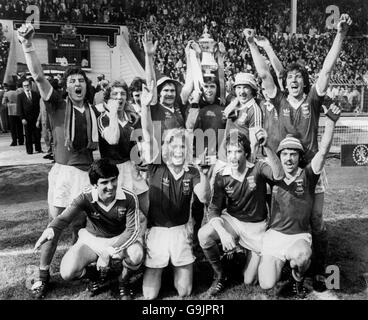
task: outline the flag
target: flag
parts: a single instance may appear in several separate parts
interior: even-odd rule
[[[4,77],[4,83],[12,83],[14,80],[12,76],[17,74],[17,52],[16,43],[17,39],[16,32],[17,31],[13,30],[12,35],[12,39],[10,45],[7,63],[6,69]]]

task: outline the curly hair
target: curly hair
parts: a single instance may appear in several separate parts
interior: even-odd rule
[[[246,135],[240,131],[236,129],[231,129],[229,133],[227,135],[225,140],[225,144],[226,148],[230,145],[236,145],[241,147],[244,151],[247,156],[247,159],[251,154],[251,149],[250,142]]]
[[[122,80],[117,80],[113,81],[111,85],[107,88],[106,89],[104,93],[104,101],[106,102],[110,99],[112,90],[115,88],[123,88],[125,91],[128,98],[129,92],[128,87],[125,81],[121,79]]]
[[[66,97],[67,93],[66,91],[67,85],[67,80],[69,76],[74,75],[82,75],[85,81],[86,85],[86,94],[84,99],[89,102],[91,97],[93,93],[92,89],[91,80],[87,77],[85,72],[80,68],[78,67],[73,66],[68,68],[67,68],[62,77],[60,84],[60,86],[63,92],[63,97]]]
[[[310,90],[310,84],[308,71],[301,65],[298,63],[291,63],[286,69],[284,72],[283,77],[283,85],[285,89],[286,87],[286,81],[288,73],[293,71],[297,71],[301,73],[303,78],[304,86],[303,90],[305,94],[308,94]]]
[[[135,78],[134,78],[129,87],[129,91],[131,94],[135,91],[141,91],[143,90],[142,86],[147,83],[146,82],[144,79],[137,77]],[[132,96],[131,97],[132,99]]]

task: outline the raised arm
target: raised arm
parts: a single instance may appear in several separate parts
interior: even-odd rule
[[[107,106],[108,110],[101,114],[98,120],[98,128],[101,134],[102,138],[106,140],[110,145],[118,145],[120,137],[120,132],[118,118],[118,112],[119,102],[116,100],[108,99]],[[104,122],[106,116],[109,120],[109,122],[106,126]]]
[[[35,32],[33,26],[30,24],[23,24],[18,30],[18,38],[21,43],[25,58],[27,66],[32,76],[36,83],[40,93],[41,97],[46,101],[48,99],[52,89],[51,85],[44,75],[42,67],[37,55],[35,49],[33,45],[33,37]]]
[[[153,98],[151,102],[154,106],[157,102],[156,77],[154,65],[154,56],[155,56],[158,44],[158,43],[157,39],[154,44],[153,42],[153,35],[151,31],[148,31],[144,33],[143,39],[142,41],[145,53],[145,64],[146,82],[148,86],[153,80],[153,86],[155,89],[153,93]]]
[[[211,191],[210,186],[207,175],[208,172],[203,172],[207,169],[204,169],[199,166],[198,165],[198,169],[200,176],[200,182],[194,186],[194,192],[197,196],[200,201],[205,204],[209,202],[210,201],[210,197]]]
[[[320,95],[323,95],[327,89],[329,82],[330,77],[334,67],[337,59],[340,53],[342,48],[342,44],[345,38],[348,31],[349,27],[352,23],[351,17],[347,14],[342,14],[339,22],[337,28],[337,32],[334,41],[330,50],[324,61],[322,69],[318,77],[316,84],[317,93]]]
[[[257,142],[258,144],[263,147],[267,157],[267,162],[270,166],[272,171],[274,180],[282,180],[285,176],[285,175],[281,162],[279,158],[275,153],[268,145],[268,136],[266,130],[262,128],[261,128],[256,132],[256,136]]]
[[[340,115],[341,111],[339,107],[332,103],[329,109],[326,114],[325,121],[325,129],[319,148],[319,150],[313,158],[311,162],[312,169],[315,174],[319,174],[324,166],[326,159],[332,144],[333,136],[335,125]]]
[[[267,38],[263,36],[259,36],[254,38],[256,44],[264,49],[270,61],[272,66],[275,71],[278,81],[278,83],[282,91],[284,91],[283,83],[282,79],[283,81],[284,68],[281,62],[276,55],[273,49],[271,44]]]
[[[265,90],[267,95],[272,98],[276,95],[276,86],[273,79],[270,71],[263,56],[261,54],[254,40],[254,36],[255,34],[253,29],[245,29],[243,32],[245,36],[250,49],[251,53],[257,72],[259,76],[262,80],[262,84]]]
[[[141,113],[141,120],[142,132],[143,138],[142,153],[141,157],[144,162],[148,163],[152,163],[157,157],[159,152],[158,148],[158,144],[154,136],[153,125],[151,114],[151,103],[153,95],[153,81],[148,85],[150,86],[143,85],[142,91],[141,102],[142,106]]]
[[[194,89],[194,85],[192,73],[193,72],[192,68],[191,53],[191,46],[194,42],[193,40],[189,40],[187,45],[185,49],[186,61],[186,73],[185,82],[183,87],[181,91],[181,99],[183,104],[186,104],[188,100],[190,95]]]

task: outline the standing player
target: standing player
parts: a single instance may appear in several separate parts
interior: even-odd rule
[[[263,236],[266,230],[267,209],[266,204],[266,182],[281,180],[283,176],[282,168],[279,160],[276,155],[267,145],[267,136],[265,130],[260,128],[256,135],[257,139],[262,143],[269,159],[267,163],[263,161],[259,161],[254,164],[249,161],[251,151],[249,142],[245,134],[235,129],[226,138],[225,142],[227,158],[227,165],[217,173],[209,207],[209,222],[200,229],[198,237],[204,253],[214,272],[214,282],[207,292],[208,297],[217,295],[225,289],[228,275],[224,273],[218,241],[219,239],[225,254],[229,254],[236,249],[237,244],[248,250],[247,258],[244,271],[244,281],[246,285],[255,283],[257,275]],[[224,200],[226,200],[226,210],[222,210]]]
[[[150,205],[148,215],[148,222],[149,228],[146,235],[146,241],[147,253],[145,263],[146,269],[143,282],[143,294],[146,299],[154,299],[158,296],[161,286],[161,280],[163,269],[171,262],[174,267],[174,284],[180,297],[189,296],[192,290],[193,268],[194,259],[191,242],[191,228],[189,224],[190,202],[194,192],[201,202],[206,203],[209,197],[209,186],[206,176],[195,168],[189,165],[191,153],[185,131],[181,129],[172,129],[165,133],[165,138],[162,148],[162,157],[163,161],[158,164],[152,164],[158,155],[158,151],[150,155],[150,151],[157,142],[153,136],[153,127],[151,115],[150,104],[152,97],[152,84],[149,92],[145,87],[142,96],[142,126],[144,140],[147,146],[144,150],[147,152],[145,158],[149,164],[148,168]]]
[[[51,86],[44,74],[33,44],[34,28],[30,25],[23,25],[18,31],[18,38],[21,43],[28,69],[36,83],[41,96],[47,102],[47,109],[52,125],[55,144],[54,157],[56,163],[49,173],[49,184],[48,193],[49,215],[50,220],[56,218],[72,201],[78,195],[89,185],[88,169],[93,160],[92,152],[98,147],[98,133],[96,117],[87,100],[89,96],[89,82],[83,70],[73,67],[68,68],[63,75],[63,88],[67,94],[64,100],[60,93]],[[32,289],[37,298],[43,298],[46,294],[50,277],[49,268],[56,249],[54,242],[47,242],[41,247],[40,269],[39,280],[35,282]],[[85,221],[78,221],[79,227],[75,221],[74,236],[74,242],[77,237],[77,231]]]
[[[193,140],[194,156],[197,157],[205,151],[203,158],[198,160],[201,161],[200,165],[204,167],[210,168],[208,175],[208,179],[211,180],[211,176],[214,171],[214,166],[216,162],[219,146],[221,145],[226,125],[226,119],[224,116],[224,107],[220,103],[220,89],[219,82],[215,77],[204,77],[204,82],[202,90],[203,94],[200,97],[200,101],[192,100],[191,109],[200,107],[192,128],[189,127],[187,122],[187,128],[192,129],[194,138]],[[201,254],[198,249],[200,249],[198,241],[198,231],[201,226],[204,214],[204,204],[194,195],[192,206],[192,215],[194,222],[194,247],[197,253]]]
[[[239,73],[235,75],[235,81],[233,85],[233,89],[235,92],[235,97],[225,109],[225,115],[228,119],[227,122],[225,135],[227,136],[232,129],[236,129],[245,134],[248,140],[250,141],[252,153],[254,152],[255,142],[256,142],[255,133],[262,125],[263,120],[262,117],[262,112],[255,99],[257,95],[258,88],[257,83],[253,75],[249,73]],[[226,151],[225,153],[224,142],[220,149],[220,160],[226,161]]]
[[[325,131],[318,151],[310,162],[304,168],[303,161],[304,149],[299,139],[292,137],[287,137],[281,141],[277,151],[286,176],[283,180],[275,184],[273,188],[273,196],[269,227],[263,239],[262,256],[259,268],[259,278],[260,286],[264,289],[269,289],[275,286],[281,275],[281,271],[284,264],[288,260],[292,269],[292,276],[289,281],[280,291],[281,296],[291,296],[295,295],[303,297],[306,291],[303,285],[304,274],[309,267],[312,253],[312,240],[310,219],[312,214],[315,192],[315,188],[322,170],[332,142],[334,128],[340,112],[339,108],[333,105],[329,108],[333,117],[326,117]]]
[[[62,214],[55,218],[49,225],[35,245],[35,250],[47,241],[54,242],[56,247],[61,232],[79,215],[87,214],[87,227],[80,229],[78,241],[69,249],[62,259],[60,267],[61,277],[65,280],[72,280],[81,278],[85,276],[95,282],[92,289],[96,292],[98,288],[98,273],[91,267],[87,267],[90,263],[97,262],[97,268],[101,270],[109,266],[111,258],[119,260],[123,267],[123,271],[118,278],[120,298],[124,300],[131,299],[131,291],[129,287],[129,280],[132,275],[139,267],[143,261],[143,248],[139,240],[140,228],[138,202],[136,196],[128,190],[119,187],[117,182],[119,172],[116,166],[107,159],[101,159],[92,163],[89,172],[89,177],[92,187],[80,194]]]
[[[138,113],[140,116],[141,110],[141,100],[140,102],[142,91],[142,85],[145,84],[145,80],[137,77],[136,79],[135,77],[129,87],[129,91],[131,96],[131,104],[134,109],[134,111]]]
[[[294,134],[301,142],[304,148],[306,161],[310,162],[318,150],[318,144],[317,140],[320,111],[328,85],[331,74],[342,47],[343,41],[352,22],[351,18],[346,14],[342,14],[339,21],[335,38],[331,48],[324,62],[316,83],[310,88],[308,73],[305,68],[298,64],[294,63],[288,66],[285,73],[285,82],[288,93],[287,95],[278,89],[264,60],[260,53],[254,40],[254,30],[250,29],[244,30],[257,71],[263,82],[263,86],[273,105],[282,113],[290,115],[292,123],[292,129],[289,133]],[[324,268],[327,251],[327,231],[324,223],[322,214],[323,210],[324,194],[326,182],[325,172],[324,171],[315,190],[313,212],[311,219],[314,251],[315,255],[314,278],[314,289],[320,291],[325,290]]]
[[[127,101],[128,93],[128,87],[123,79],[118,81],[113,81],[110,87],[106,89],[104,97],[105,103],[96,106],[96,109],[101,113],[98,118],[98,126],[100,134],[99,144],[101,157],[110,159],[119,168],[118,186],[123,187],[133,192],[138,196],[140,207],[144,214],[147,214],[148,206],[148,187],[146,182],[136,169],[134,160],[139,162],[139,158],[135,159],[131,159],[131,154],[132,150],[136,144],[133,135],[133,131],[138,127],[139,115],[130,108]]]

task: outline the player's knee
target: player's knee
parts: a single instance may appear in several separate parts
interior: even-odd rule
[[[269,277],[259,277],[259,283],[260,287],[264,290],[268,290],[273,288],[276,284],[276,279]]]
[[[186,286],[182,286],[178,285],[176,289],[177,289],[178,295],[178,296],[182,298],[190,296],[192,291],[192,286],[190,285]]]
[[[216,244],[216,242],[213,238],[213,234],[214,230],[212,226],[208,224],[205,225],[199,229],[198,234],[198,239],[201,247],[204,248],[208,248]]]
[[[144,255],[143,249],[141,245],[137,244],[134,244],[128,248],[127,251],[129,262],[129,263],[133,265],[137,265],[141,263],[143,261]]]
[[[69,281],[73,280],[76,276],[75,274],[75,270],[72,270],[72,269],[62,265],[60,267],[60,275],[65,281]]]
[[[143,295],[145,300],[153,300],[157,298],[159,291],[153,288],[143,286]]]
[[[310,259],[312,252],[310,248],[305,247],[305,248],[300,249],[295,255],[292,260],[294,260],[294,264],[299,267],[301,267],[307,264]]]
[[[255,285],[257,281],[257,279],[256,275],[244,274],[244,279],[243,281],[246,286],[253,285]]]

